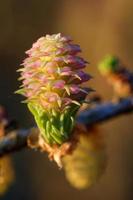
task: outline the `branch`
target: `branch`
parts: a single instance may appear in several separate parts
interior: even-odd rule
[[[30,128],[29,130],[27,129],[28,130],[21,129],[23,130],[19,129],[21,130],[15,130],[9,133],[5,136],[0,139],[0,156],[2,156],[9,153],[20,150],[25,147],[27,146],[27,139],[28,137],[31,133]]]
[[[128,99],[124,99],[116,103],[110,102],[104,103],[96,106],[96,107],[89,109],[86,110],[80,113],[78,117],[77,115],[77,122],[80,123],[85,124],[83,125],[91,126],[97,123],[102,123],[100,122],[106,121],[114,117],[116,117],[120,115],[128,113],[133,112],[133,98],[126,98]]]
[[[115,117],[132,112],[133,112],[133,98],[126,98],[117,103],[109,102],[98,105],[93,108],[86,109],[86,110],[81,112],[77,117],[76,119],[77,123],[80,123],[90,127],[91,126],[108,120]],[[25,147],[27,147],[27,139],[28,137],[32,132],[37,130],[37,128],[35,129],[29,129],[23,130],[25,129],[13,131],[2,138],[0,140],[0,156],[17,151]]]

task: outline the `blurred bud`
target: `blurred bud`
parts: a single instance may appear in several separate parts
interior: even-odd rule
[[[105,148],[103,143],[103,139],[100,133],[99,134],[96,130],[92,130],[88,132],[89,133],[79,135],[79,142],[76,149],[75,149],[71,155],[67,155],[63,157],[63,164],[66,176],[66,177],[72,186],[78,189],[84,189],[89,187],[95,183],[103,173],[105,169],[106,163],[106,157]]]
[[[6,111],[4,107],[0,105],[0,137],[3,137],[5,134],[5,127],[7,126],[8,122],[7,112]]]
[[[14,172],[11,159],[10,157],[5,156],[1,158],[0,159],[0,195],[4,195],[5,191],[6,193],[7,191],[12,184],[13,184],[14,180]]]
[[[14,169],[13,169],[11,157],[7,156],[2,156],[4,157],[0,157],[0,196],[5,194],[4,193],[9,189],[9,187],[13,184],[14,180]],[[0,106],[0,140],[5,134],[5,129],[7,125],[8,127],[9,121],[7,115],[7,113],[4,107],[2,106]]]
[[[115,92],[115,95],[120,98],[122,98],[133,95],[133,73],[128,70],[120,61],[117,57],[111,55],[104,58],[100,63],[98,67],[99,69],[101,74],[106,77],[109,84],[112,85]]]
[[[109,55],[107,56],[99,63],[98,68],[101,74],[104,75],[108,75],[112,73],[116,73],[117,72],[119,67],[118,66],[119,62],[118,58],[117,58],[113,56]]]

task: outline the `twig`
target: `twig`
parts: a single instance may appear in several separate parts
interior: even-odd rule
[[[77,116],[77,122],[89,126],[96,124],[96,123],[100,123],[104,121],[109,120],[111,118],[116,117],[123,114],[129,113],[133,111],[133,98],[126,98],[128,99],[124,99],[116,103],[110,102],[108,102],[98,105],[95,107],[91,109],[88,109],[82,112],[81,112],[79,116]]]
[[[120,115],[128,113],[133,112],[133,98],[126,98],[117,103],[109,102],[98,105],[93,108],[91,108],[81,112],[77,117],[77,123],[81,123],[87,126],[91,126],[108,120],[112,118],[116,117]],[[27,147],[27,138],[35,129],[31,129],[27,130],[21,129],[23,130],[19,130],[13,131],[4,137],[0,139],[0,156],[2,156],[8,153],[12,153],[13,151],[17,151],[25,147]]]
[[[21,129],[23,130],[19,129],[21,130],[15,130],[9,133],[5,136],[0,139],[0,156],[2,156],[9,153],[20,150],[21,149],[27,146],[27,138],[31,133],[30,128],[29,130],[27,129],[28,130]]]

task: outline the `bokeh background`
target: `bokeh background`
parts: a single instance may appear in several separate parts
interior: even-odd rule
[[[98,73],[97,64],[105,55],[110,53],[119,56],[128,67],[133,70],[133,16],[133,0],[41,0],[3,0],[0,5],[0,23],[1,27],[0,32],[0,103],[7,108],[10,117],[18,120],[21,127],[29,127],[33,124],[33,120],[25,105],[19,103],[22,99],[19,95],[15,95],[14,92],[18,87],[17,79],[19,75],[16,72],[25,56],[24,52],[31,47],[32,43],[43,35],[61,32],[66,35],[71,35],[75,42],[80,44],[85,58],[91,62],[87,70],[96,78],[90,84],[108,100],[112,95],[112,90]],[[108,159],[108,166],[102,178],[92,187],[83,191],[79,191],[71,187],[65,179],[63,171],[59,170],[55,164],[48,161],[47,155],[29,150],[24,150],[12,155],[13,162],[16,173],[16,177],[15,182],[4,196],[0,198],[4,200],[54,200],[56,199],[71,200],[75,199],[80,200],[102,200],[106,199],[111,200],[133,200],[133,116],[123,116],[118,119],[111,120],[101,126],[105,140]]]

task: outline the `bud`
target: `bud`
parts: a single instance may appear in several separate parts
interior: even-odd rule
[[[81,132],[80,135],[79,142],[76,149],[73,151],[71,155],[67,155],[63,157],[63,164],[66,176],[66,177],[72,186],[78,189],[84,189],[89,187],[95,183],[103,173],[105,169],[106,165],[106,156],[105,147],[103,143],[103,139],[101,133],[96,130],[97,129],[93,129],[86,133]]]
[[[117,73],[118,70],[119,72],[119,62],[118,58],[117,58],[114,56],[109,55],[107,56],[100,62],[98,66],[99,70],[101,73],[101,74],[106,76],[111,74],[113,73]]]
[[[117,57],[113,56],[109,55],[111,56],[104,57],[106,58],[102,60],[104,61],[101,61],[98,67],[100,71],[100,72],[107,80],[110,85],[112,85],[115,92],[115,96],[118,96],[118,98],[124,98],[133,95],[133,73],[129,71]]]
[[[11,158],[9,156],[5,156],[1,158],[0,159],[0,196],[4,195],[10,187],[14,182],[15,177],[14,172],[14,171]]]
[[[13,167],[12,162],[12,160],[10,156],[4,156],[0,158],[0,196],[3,196],[7,191],[10,187],[12,184],[13,186],[15,176]],[[4,137],[5,135],[5,128],[8,124],[9,126],[9,122],[7,113],[4,107],[0,105],[0,139]]]
[[[79,45],[73,44],[70,37],[63,36],[60,34],[55,34],[53,35],[46,35],[46,37],[41,37],[37,42],[33,44],[32,48],[25,53],[29,56],[27,57],[22,64],[24,67],[18,70],[21,74],[20,80],[22,80],[22,84],[17,92],[25,96],[26,98],[25,102],[27,103],[29,109],[32,113],[39,128],[42,136],[46,143],[50,144],[50,146],[55,144],[60,145],[69,139],[75,122],[75,116],[77,112],[84,100],[87,94],[88,94],[89,88],[84,88],[81,84],[89,80],[91,76],[84,72],[82,69],[86,67],[87,62],[82,58],[77,55],[81,50]]]

